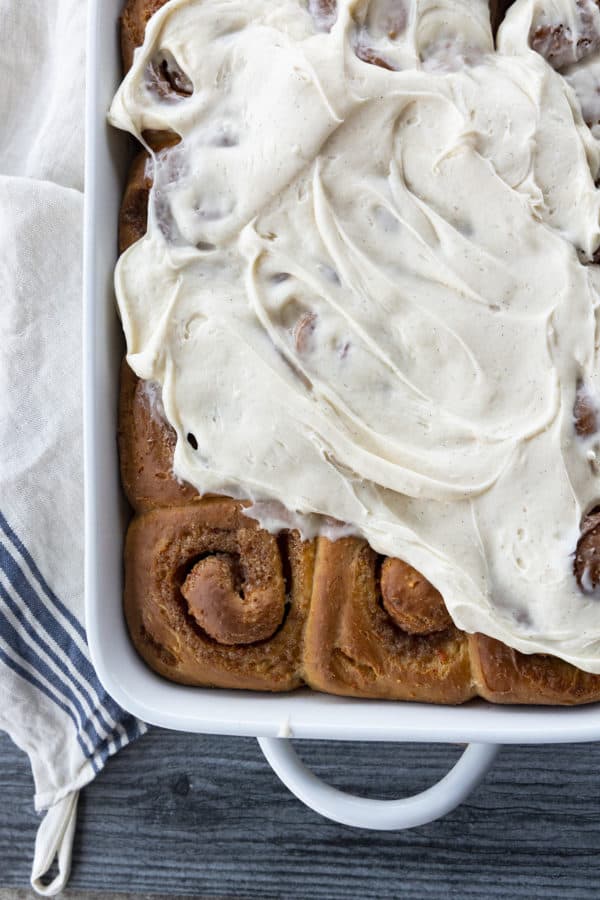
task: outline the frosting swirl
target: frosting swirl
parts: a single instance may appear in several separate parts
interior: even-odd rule
[[[574,89],[530,44],[538,3],[516,0],[494,44],[485,0],[341,0],[337,3],[258,0],[171,0],[155,15],[111,108],[110,120],[143,140],[144,131],[174,132],[182,140],[154,153],[148,234],[121,256],[114,279],[132,367],[140,377],[160,383],[166,416],[177,433],[174,472],[199,490],[279,503],[306,517],[330,516],[347,524],[379,553],[405,560],[438,589],[459,628],[486,633],[524,652],[548,652],[600,673],[600,596],[581,590],[573,568],[582,517],[598,502],[597,433],[576,428],[575,409],[583,387],[593,409],[600,393],[597,316],[600,276],[591,261],[600,242],[599,145],[585,124]]]

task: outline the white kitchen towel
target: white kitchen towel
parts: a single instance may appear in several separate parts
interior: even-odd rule
[[[144,725],[122,711],[103,690],[90,663],[83,624],[83,528],[81,374],[81,285],[84,89],[85,1],[77,0],[0,0],[0,62],[3,75],[0,96],[0,387],[0,725],[30,757],[35,783],[35,808],[46,813],[39,829],[31,882],[38,892],[53,895],[61,889],[68,877],[78,792],[102,768],[108,757],[146,730]],[[43,879],[53,865],[56,872],[47,885]]]

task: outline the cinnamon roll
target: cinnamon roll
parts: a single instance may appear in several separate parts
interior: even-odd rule
[[[118,442],[122,485],[129,502],[137,513],[154,507],[185,503],[198,497],[197,491],[189,485],[177,479],[173,472],[173,457],[176,439],[175,433],[164,415],[159,387],[138,378],[125,361],[122,362],[120,384]]]
[[[118,440],[122,486],[133,510],[143,511],[156,506],[163,506],[191,501],[199,495],[195,489],[177,479],[173,472],[173,456],[177,436],[165,417],[162,405],[160,387],[139,379],[125,361],[122,362],[120,383]],[[148,200],[152,182],[149,154],[142,152],[135,157],[131,165],[119,216],[119,244],[121,252],[143,237],[147,229]]]
[[[549,7],[541,6],[536,11],[529,38],[531,48],[543,56],[552,67],[561,73],[576,94],[584,121],[597,137],[600,123],[600,5],[597,0],[558,0]],[[593,260],[596,264],[600,260],[597,253]]]
[[[125,554],[125,611],[130,634],[139,653],[154,670],[174,681],[188,684],[287,692],[302,682],[302,632],[309,605],[313,570],[314,547],[294,533],[273,536],[244,514],[241,504],[222,498],[210,498],[191,504],[151,510],[135,519],[128,530]]]
[[[600,676],[585,672],[556,657],[540,654],[525,655],[492,638],[479,634],[469,635],[469,647],[473,677],[478,695],[491,702],[499,704],[562,705],[578,705],[598,701],[600,697]]]
[[[553,68],[560,70],[579,62],[600,49],[600,24],[599,5],[597,0],[568,0],[568,2],[556,3],[548,7],[541,5],[536,12],[530,34],[530,43],[532,48],[546,59]]]
[[[139,379],[124,362],[121,373],[119,443],[123,488],[136,514],[128,532],[125,553],[125,612],[133,643],[145,661],[162,676],[187,684],[275,691],[291,690],[304,682],[316,690],[352,696],[457,704],[478,695],[496,703],[574,704],[600,700],[600,676],[589,675],[553,657],[539,654],[527,656],[481,634],[467,635],[454,626],[440,593],[417,571],[400,560],[380,557],[360,538],[302,540],[296,531],[272,535],[243,513],[243,504],[224,498],[200,497],[195,488],[178,480],[172,472],[176,435],[166,419],[157,386]],[[355,53],[364,62],[391,69],[395,63],[385,55],[407,24],[410,4],[393,0],[372,1],[357,24]],[[119,241],[122,252],[145,235],[152,176],[149,154],[142,152],[133,161],[121,209]],[[595,551],[600,545],[597,511],[585,517],[572,564],[583,594],[591,592],[600,580]],[[130,68],[135,48],[142,43],[147,21],[167,0],[128,0],[122,16],[123,66]],[[148,73],[149,87],[165,99],[190,97],[192,88],[179,62],[165,56],[154,60]],[[588,439],[597,431],[596,411],[579,392],[572,412],[577,439]],[[317,31],[329,31],[338,17],[336,0],[305,0]],[[533,30],[532,45],[558,66],[565,28],[549,36]],[[142,135],[153,152],[166,151],[180,139],[174,132],[150,131]],[[298,350],[311,344],[315,320],[308,314],[293,334]],[[489,5],[495,29],[510,3],[505,0],[495,0]],[[583,54],[583,43],[567,53]]]
[[[149,194],[152,186],[152,180],[150,172],[150,156],[143,150],[137,154],[131,164],[121,205],[119,219],[119,252],[122,253],[146,234],[147,226]]]
[[[146,25],[152,16],[165,4],[168,0],[127,0],[121,16],[121,48],[124,70],[128,71],[132,64],[135,49],[143,43]]]
[[[395,560],[380,560],[365,541],[348,537],[332,543],[321,537],[318,542],[312,598],[305,634],[304,663],[306,681],[314,688],[331,693],[361,697],[434,702],[448,704],[462,703],[475,695],[471,675],[467,638],[451,624],[440,597],[418,573]]]

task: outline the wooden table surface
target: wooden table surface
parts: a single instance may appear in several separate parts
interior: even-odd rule
[[[600,745],[504,748],[492,772],[464,805],[439,822],[407,832],[381,834],[351,829],[325,821],[292,797],[269,769],[254,740],[185,735],[155,729],[111,761],[103,773],[81,795],[71,888],[219,898],[359,898],[365,900],[444,898],[597,898],[600,894]],[[306,742],[301,745],[302,756],[319,775],[338,787],[368,795],[390,798],[421,790],[440,777],[457,758],[460,748],[447,746]],[[32,783],[26,757],[0,734],[0,887],[27,887],[37,819],[31,805]]]

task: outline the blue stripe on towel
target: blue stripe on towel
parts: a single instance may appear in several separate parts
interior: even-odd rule
[[[84,717],[97,713],[103,734],[97,734],[93,739],[96,744],[113,728],[114,723],[106,721],[102,713],[101,707],[96,710],[98,698],[93,697],[88,684],[83,678],[76,678],[66,669],[64,661],[47,640],[45,635],[49,635],[60,648],[63,654],[69,658],[76,669],[80,671],[77,664],[80,653],[75,659],[70,651],[72,646],[66,633],[34,591],[17,563],[8,551],[5,545],[0,541],[0,567],[5,573],[14,590],[20,597],[24,605],[32,613],[36,620],[36,629],[28,622],[18,604],[9,595],[2,591],[3,598],[14,614],[19,619],[21,626],[28,636],[32,644],[37,644],[63,672],[66,679],[76,686],[90,708],[90,713],[84,713]],[[37,652],[32,645],[32,655]],[[71,693],[75,693],[70,686]]]
[[[145,726],[140,723],[134,716],[127,714],[119,723],[123,729],[123,734],[115,733],[114,738],[115,746],[115,750],[117,750],[141,736],[145,731]],[[97,753],[102,767],[110,754],[109,741],[106,741],[98,748]]]
[[[79,731],[76,719],[71,709],[63,703],[49,690],[45,684],[34,677],[15,660],[13,660],[0,646],[0,659],[5,665],[30,684],[35,687],[42,693],[50,699],[71,718],[77,731],[77,739],[80,746],[85,757],[91,760],[94,767],[95,771],[99,770],[93,759],[93,754],[86,745]]]
[[[146,730],[146,726],[142,726],[139,720],[132,715],[127,715],[123,720],[121,724],[125,727],[126,734],[129,742],[133,741],[143,734]]]
[[[52,688],[76,714],[79,733],[88,738],[91,756],[96,746],[104,739],[99,735],[84,710],[81,704],[74,694],[69,683],[65,681],[38,655],[36,650],[26,639],[23,633],[12,625],[0,607],[0,635],[19,658],[35,670]],[[4,588],[0,584],[0,598],[5,601],[7,596]]]
[[[82,639],[86,642],[86,636],[85,631],[82,625],[67,607],[62,603],[49,586],[38,568],[30,553],[10,526],[3,514],[0,510],[0,527],[11,541],[27,562],[34,576],[49,599],[79,634]]]
[[[45,591],[46,599],[42,596],[31,585],[7,546],[6,549],[10,557],[10,562],[16,577],[20,575],[26,583],[30,600],[36,603],[35,615],[44,615],[46,629],[69,657],[74,666],[88,682],[96,681],[96,676],[90,661],[82,651],[64,626],[60,623],[52,609],[54,605],[63,616],[62,604],[57,605],[53,595],[49,590]],[[27,562],[30,569],[34,575],[37,570],[35,564],[21,543],[0,513],[0,526],[15,547]],[[85,643],[85,633],[79,624],[75,621],[77,626],[75,630]],[[13,576],[5,569],[11,581]],[[71,623],[72,615],[66,617]]]
[[[87,646],[85,631],[79,622],[56,596],[43,577],[31,555],[10,526],[0,511],[0,528],[26,562],[32,574],[42,590],[45,597],[36,591],[37,595],[44,604],[47,610],[49,603],[51,613],[64,643],[64,648],[72,662],[95,696],[97,706],[102,708],[108,716],[111,727],[123,718],[124,712],[106,692],[98,680],[94,669],[88,656],[82,653],[77,644],[62,625],[57,620],[52,610],[53,606],[72,626],[77,634]]]
[[[56,596],[45,580],[29,552],[0,512],[0,566],[14,591],[12,595],[0,583],[0,633],[9,652],[0,647],[0,660],[17,674],[50,699],[71,718],[76,729],[79,746],[97,773],[110,755],[145,732],[145,726],[118,706],[101,685],[85,650],[85,631],[77,619]],[[7,616],[8,610],[19,624],[16,628]],[[26,610],[35,620],[35,625],[26,619]],[[66,660],[71,663],[72,671],[67,668]]]
[[[109,727],[100,736],[93,722],[94,707],[88,703],[89,712],[83,705],[73,688],[73,683],[64,669],[60,659],[47,644],[40,634],[36,634],[31,625],[20,614],[19,609],[2,584],[0,584],[0,597],[19,621],[19,630],[14,626],[0,608],[0,633],[6,642],[26,662],[48,681],[56,691],[62,695],[76,710],[79,730],[85,733],[89,739],[92,748],[96,746],[106,733],[111,732]],[[43,650],[59,670],[57,673],[38,653],[38,647]],[[3,549],[0,544],[0,556]]]

